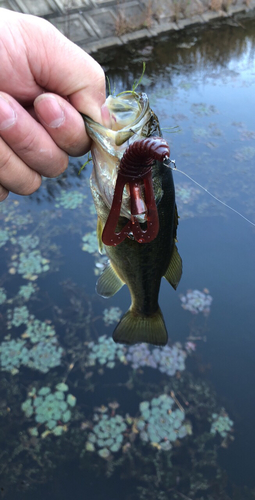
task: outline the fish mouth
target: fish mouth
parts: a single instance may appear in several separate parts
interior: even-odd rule
[[[99,192],[108,209],[111,208],[118,172],[118,168],[122,157],[127,147],[137,140],[148,135],[148,125],[152,116],[152,112],[149,106],[149,101],[146,94],[126,91],[114,96],[110,95],[103,106],[107,124],[107,126],[99,124],[89,117],[83,115],[87,132],[92,141],[91,151],[93,160],[93,170],[91,180],[91,188]],[[130,197],[129,190],[125,187],[123,193],[121,209],[120,215],[125,217],[130,218]]]
[[[115,152],[117,148],[122,146],[126,142],[135,134],[139,134],[139,132],[148,121],[150,117],[149,99],[145,93],[138,94],[134,92],[123,92],[115,96],[110,95],[106,100],[103,108],[108,110],[109,114],[109,121],[108,126],[101,125],[83,114],[87,131],[92,140],[98,143],[108,152],[112,155],[112,149],[113,147]]]

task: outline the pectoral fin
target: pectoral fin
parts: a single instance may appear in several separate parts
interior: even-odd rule
[[[97,231],[98,247],[99,253],[102,254],[103,252],[103,247],[102,236],[103,228],[102,223],[99,217],[98,216],[97,223]]]
[[[178,252],[176,245],[174,243],[174,245],[170,261],[166,272],[164,276],[174,289],[176,289],[181,278],[182,272],[182,260]]]
[[[110,263],[109,266],[104,270],[102,274],[97,281],[96,290],[98,294],[106,298],[110,297],[117,293],[121,288],[124,284],[124,282],[117,276]]]

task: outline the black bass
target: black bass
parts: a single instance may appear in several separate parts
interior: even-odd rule
[[[84,116],[87,133],[92,138],[92,148],[93,168],[90,185],[98,217],[97,231],[100,251],[104,249],[111,262],[100,277],[97,284],[97,292],[104,297],[111,297],[125,284],[129,287],[132,302],[130,308],[123,316],[114,331],[113,338],[116,343],[133,344],[144,342],[156,345],[165,345],[168,338],[164,320],[158,304],[158,295],[163,275],[175,290],[182,275],[182,262],[176,247],[176,236],[178,217],[175,201],[175,192],[171,169],[168,165],[170,152],[167,143],[162,137],[157,117],[150,108],[147,95],[134,92],[123,92],[115,97],[110,95],[104,104],[108,114],[109,128],[105,127]]]

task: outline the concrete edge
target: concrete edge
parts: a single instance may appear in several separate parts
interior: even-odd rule
[[[161,23],[150,28],[146,28],[130,32],[118,37],[119,36],[114,36],[84,44],[80,41],[79,45],[88,53],[92,54],[105,48],[109,48],[126,44],[131,41],[140,40],[148,38],[156,37],[161,34],[179,31],[197,25],[212,23],[215,21],[225,20],[238,15],[245,17],[254,10],[254,17],[255,15],[255,0],[251,0],[250,7],[240,6],[231,6],[227,12],[223,11],[212,11],[210,10],[200,15],[196,15],[188,19],[181,19],[174,22]]]

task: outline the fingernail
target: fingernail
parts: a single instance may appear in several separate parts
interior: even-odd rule
[[[5,130],[9,128],[13,125],[15,124],[16,120],[17,117],[15,112],[7,100],[5,100],[0,94],[0,130]]]
[[[65,120],[65,115],[63,110],[54,96],[47,96],[43,94],[36,98],[34,105],[37,113],[41,121],[47,126],[51,128],[58,128]]]

